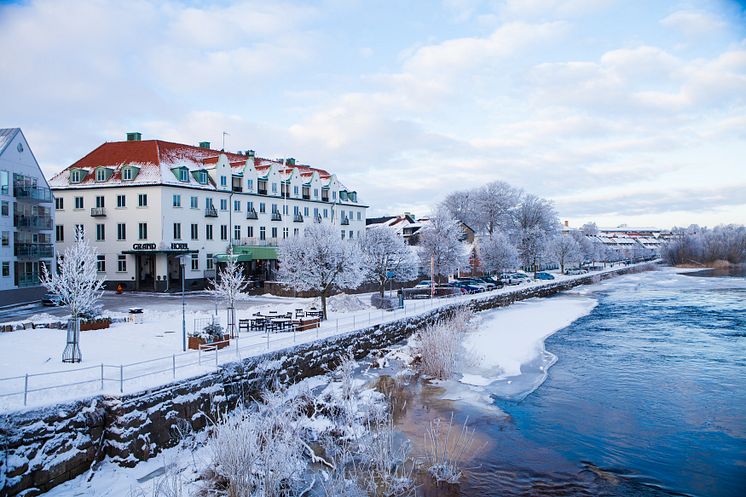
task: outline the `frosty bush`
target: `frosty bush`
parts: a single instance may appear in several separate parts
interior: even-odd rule
[[[461,466],[465,460],[471,458],[475,451],[475,439],[474,430],[467,427],[468,417],[460,429],[453,430],[453,415],[448,423],[444,423],[439,417],[430,422],[425,434],[425,443],[426,461],[429,473],[437,482],[458,483],[462,475],[462,470]]]
[[[421,358],[419,368],[423,374],[441,380],[448,379],[453,375],[459,358],[464,356],[465,352],[462,345],[465,332],[473,315],[468,309],[462,308],[455,312],[452,318],[428,326],[419,333],[417,351]]]

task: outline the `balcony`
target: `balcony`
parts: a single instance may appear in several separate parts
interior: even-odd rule
[[[91,216],[94,217],[106,217],[106,212],[105,207],[93,207],[95,208],[91,208]]]
[[[52,230],[52,220],[50,216],[36,216],[34,217],[22,215],[16,215],[14,218],[14,227],[19,228],[23,228],[43,230]]]
[[[308,193],[303,193],[302,195],[302,199],[305,200],[310,200],[310,194]]]
[[[350,224],[349,219],[350,218],[346,217],[347,216],[341,218],[341,225],[348,225]]]
[[[205,212],[205,217],[218,217],[218,214],[216,208],[212,206],[208,207],[206,207]]]
[[[254,220],[258,219],[258,217],[257,212],[253,209],[246,212],[246,219],[254,219]]]
[[[258,194],[263,195],[267,195],[267,189],[265,188],[258,188]]]
[[[296,222],[302,223],[304,219],[302,214],[298,213],[299,214],[295,214],[294,217],[293,221]]]
[[[18,199],[27,200],[31,200],[46,203],[51,203],[53,198],[52,195],[51,190],[45,188],[17,185],[14,185],[14,196]]]
[[[322,192],[321,200],[324,202],[328,202],[329,201],[329,197],[328,193],[326,193]]]
[[[17,257],[42,258],[51,258],[54,254],[54,244],[30,243],[14,243],[14,255]]]
[[[282,219],[282,217],[280,213],[278,212],[272,212],[271,216],[271,220],[274,221],[281,221]]]
[[[322,222],[322,218],[321,215],[319,215],[315,216],[315,219],[314,219],[316,223],[320,223]]]

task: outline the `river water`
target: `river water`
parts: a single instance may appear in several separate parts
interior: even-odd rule
[[[576,290],[574,298],[596,300],[590,312],[549,337],[544,346],[553,360],[543,383],[525,396],[504,395],[488,389],[487,407],[478,402],[449,400],[448,387],[419,384],[407,392],[406,408],[397,414],[397,426],[417,444],[427,420],[453,414],[455,424],[467,420],[475,430],[479,446],[459,487],[424,487],[423,495],[448,496],[576,495],[645,496],[686,495],[709,496],[746,496],[746,280],[742,277],[689,277],[667,270],[625,276]]]

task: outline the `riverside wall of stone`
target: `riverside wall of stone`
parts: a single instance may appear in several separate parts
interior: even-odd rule
[[[220,415],[256,398],[264,388],[278,382],[286,385],[333,370],[349,352],[359,360],[373,351],[399,343],[429,324],[447,317],[458,307],[467,306],[476,311],[506,306],[518,300],[549,296],[576,286],[595,282],[631,271],[641,271],[640,265],[535,288],[518,289],[508,294],[487,295],[467,302],[453,303],[425,313],[249,358],[222,366],[219,370],[186,380],[178,381],[137,393],[119,396],[100,396],[32,410],[4,413],[0,418],[0,496],[35,496],[84,473],[106,458],[122,466],[129,467],[154,456],[164,449],[174,445],[188,432],[201,430]]]

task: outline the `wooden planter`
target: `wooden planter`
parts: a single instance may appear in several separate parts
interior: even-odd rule
[[[320,318],[311,318],[309,319],[301,319],[297,327],[297,331],[306,331],[312,329],[318,328],[320,325]]]
[[[95,321],[91,321],[87,322],[81,321],[80,324],[80,331],[88,331],[92,330],[105,329],[110,327],[111,320],[97,320]]]
[[[213,342],[207,343],[201,337],[188,336],[188,349],[198,350],[201,345],[215,345],[218,349],[222,349],[230,345],[230,339],[228,334],[223,335],[223,341],[217,342]]]

